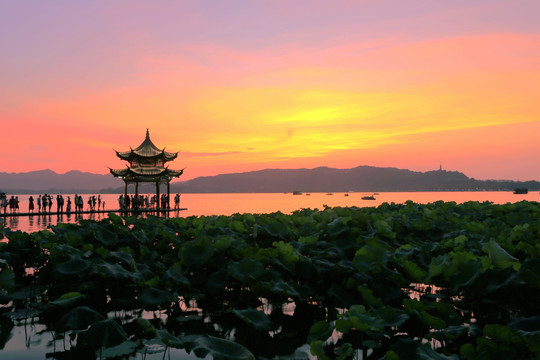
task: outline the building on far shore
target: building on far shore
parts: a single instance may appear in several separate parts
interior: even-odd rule
[[[156,186],[156,199],[158,204],[160,204],[160,184],[167,184],[167,197],[166,204],[161,204],[161,207],[169,207],[170,191],[170,181],[174,178],[181,176],[184,170],[173,170],[165,166],[166,163],[177,158],[179,152],[171,152],[165,151],[165,148],[161,149],[154,145],[150,138],[149,131],[147,128],[145,140],[136,148],[121,152],[115,150],[117,155],[120,159],[129,162],[125,169],[113,169],[109,168],[112,175],[121,178],[125,184],[124,195],[127,196],[128,192],[128,184],[135,184],[135,197],[137,198],[139,194],[139,183],[154,183]]]

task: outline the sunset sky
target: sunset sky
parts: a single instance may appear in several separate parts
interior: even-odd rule
[[[311,168],[321,166],[349,168],[361,165],[404,168],[419,171],[439,169],[456,170],[478,179],[540,180],[540,1],[536,0],[244,0],[157,0],[20,1],[0,0],[0,172],[24,172],[49,168],[59,173],[75,170],[106,174],[109,168],[125,167],[114,152],[136,147],[143,141],[147,127],[156,146],[181,152],[170,168],[186,168],[182,179],[271,168]]]

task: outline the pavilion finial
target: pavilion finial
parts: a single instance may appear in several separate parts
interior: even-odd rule
[[[147,127],[146,134],[146,138],[150,139],[149,138],[149,130]]]

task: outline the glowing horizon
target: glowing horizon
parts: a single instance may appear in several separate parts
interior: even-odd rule
[[[8,3],[0,16],[0,31],[9,35],[0,39],[7,63],[0,68],[0,125],[2,129],[0,172],[21,172],[48,169],[61,173],[74,170],[106,174],[109,167],[122,167],[113,150],[123,150],[140,145],[148,127],[153,143],[170,151],[181,151],[170,168],[186,168],[182,180],[208,175],[274,168],[311,168],[321,166],[348,168],[364,165],[405,168],[417,171],[437,169],[457,170],[478,179],[540,180],[540,168],[535,164],[540,153],[540,111],[537,88],[540,78],[540,27],[534,14],[540,13],[540,3],[533,1],[480,0],[476,2],[412,1],[342,1],[329,5],[326,1],[268,2],[230,1],[227,6],[218,1],[187,2],[98,1],[81,4],[56,0],[43,4]]]

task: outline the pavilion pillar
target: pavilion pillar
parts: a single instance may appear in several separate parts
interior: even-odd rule
[[[156,210],[158,207],[159,209],[161,205],[160,202],[160,188],[159,183],[160,185],[159,179],[156,183]]]
[[[138,187],[139,183],[137,180],[135,183],[135,195],[133,201],[132,206],[134,209],[138,209],[139,200],[138,191]]]
[[[167,209],[171,208],[170,207],[169,198],[170,200],[170,182],[171,181],[167,180],[167,200],[166,198]]]

